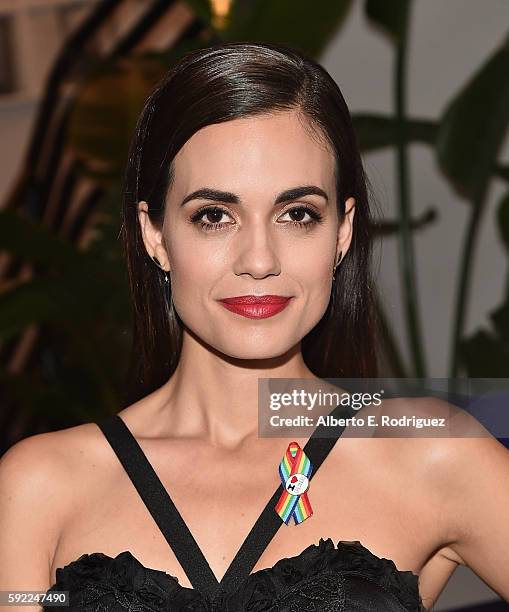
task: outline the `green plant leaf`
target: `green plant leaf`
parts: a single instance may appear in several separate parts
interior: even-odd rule
[[[75,246],[66,239],[56,234],[38,223],[14,210],[0,210],[0,248],[34,263],[43,264],[59,264],[67,260],[73,266],[79,254]]]
[[[111,64],[98,70],[83,87],[69,121],[68,134],[68,143],[78,158],[84,162],[87,167],[97,173],[114,174],[121,176],[126,164],[128,147],[140,112],[147,97],[153,87],[166,71],[154,55],[145,55],[124,61],[122,65]]]
[[[311,4],[303,0],[234,0],[230,11],[228,27],[218,33],[226,40],[262,42],[292,46],[314,57],[319,55],[344,21],[352,4],[352,0],[317,0]]]
[[[211,3],[206,0],[184,0],[193,10],[196,16],[206,23],[206,24],[210,24],[212,20],[212,16]]]
[[[21,215],[13,210],[1,210],[0,215],[0,247],[30,263],[49,268],[54,273],[58,273],[66,276],[70,285],[78,285],[82,286],[86,283],[97,284],[99,279],[104,279],[102,283],[106,286],[112,281],[111,276],[117,276],[120,268],[120,257],[114,257],[118,247],[114,242],[110,241],[111,247],[111,253],[104,249],[95,252],[93,248],[89,250],[80,250],[68,240],[38,224],[28,217]],[[108,227],[107,223],[102,224],[97,223],[97,232],[106,231]],[[6,291],[0,294],[0,306],[6,298]],[[44,281],[40,290],[44,291]]]
[[[494,325],[495,330],[497,334],[502,340],[506,345],[509,349],[509,300],[506,300],[504,304],[503,304],[491,313],[491,319]]]
[[[469,377],[505,378],[509,376],[509,347],[494,335],[485,330],[480,330],[471,337],[461,342],[460,347],[461,356],[466,368]]]
[[[365,6],[365,13],[368,18],[375,26],[379,28],[395,42],[399,41],[404,36],[407,25],[408,12],[410,7],[410,0],[367,0]]]
[[[31,324],[54,320],[55,321],[77,321],[81,318],[86,318],[90,317],[89,303],[80,299],[65,280],[39,277],[38,278],[21,283],[11,290],[0,295],[0,336],[5,339],[17,334]],[[82,292],[90,297],[91,292]]]
[[[509,377],[509,277],[505,299],[502,304],[489,313],[493,329],[480,329],[460,342],[460,352],[466,366],[468,375],[474,377]]]
[[[88,421],[94,406],[84,402],[77,388],[73,388],[62,379],[52,382],[36,380],[36,376],[9,372],[0,369],[0,386],[9,402],[14,402],[18,405],[23,406],[24,411],[35,416],[43,416],[51,425],[55,424],[61,427],[64,422],[69,426],[75,425],[77,421]]]
[[[364,151],[374,150],[395,145],[397,141],[397,124],[395,119],[389,116],[383,115],[358,113],[351,116],[358,137],[360,148]],[[437,123],[431,120],[421,119],[414,119],[406,121],[404,129],[404,137],[407,142],[421,142],[433,146],[435,141],[437,130]]]
[[[477,200],[484,190],[494,170],[500,148],[505,136],[509,121],[509,40],[508,38],[474,75],[462,90],[450,102],[444,112],[438,128],[436,149],[439,166],[452,183],[457,193],[470,200]]]
[[[503,243],[509,255],[509,192],[501,200],[498,206],[497,211],[497,220],[499,233]]]
[[[496,164],[495,168],[495,172],[496,176],[497,176],[508,182],[509,182],[509,167],[508,165]]]
[[[20,332],[28,325],[48,321],[63,322],[67,321],[79,326],[85,321],[94,320],[97,312],[101,312],[101,316],[105,318],[109,312],[115,317],[128,307],[127,289],[121,276],[113,274],[106,264],[102,269],[71,268],[60,274],[40,275],[30,280],[20,282],[13,287],[0,293],[0,337],[10,337]]]

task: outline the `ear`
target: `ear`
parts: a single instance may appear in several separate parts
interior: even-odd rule
[[[341,251],[343,260],[349,248],[352,239],[353,231],[353,220],[355,212],[355,205],[356,203],[355,198],[351,197],[345,201],[345,215],[343,221],[339,226],[338,231],[335,263],[337,262]]]
[[[169,260],[166,250],[163,244],[163,236],[161,230],[156,228],[152,223],[149,217],[148,210],[148,205],[146,201],[140,201],[138,204],[138,216],[141,232],[145,247],[149,256],[155,256],[166,271],[170,271]]]

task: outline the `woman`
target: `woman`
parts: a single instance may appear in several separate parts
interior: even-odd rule
[[[112,418],[26,439],[13,447],[3,458],[0,473],[1,508],[0,589],[69,590],[71,610],[429,610],[457,565],[466,563],[503,597],[509,599],[509,537],[502,511],[509,506],[509,488],[497,486],[509,478],[509,457],[496,439],[376,438],[355,437],[295,439],[314,465],[309,488],[310,516],[285,522],[274,507],[286,489],[277,472],[290,440],[258,437],[258,379],[265,378],[319,381],[325,377],[376,377],[374,322],[371,302],[369,210],[365,177],[348,109],[336,84],[320,66],[290,50],[269,45],[236,43],[197,51],[185,56],[150,96],[139,120],[128,159],[122,229],[134,306],[134,340],[131,403]],[[412,400],[414,413],[446,410],[437,399]]]

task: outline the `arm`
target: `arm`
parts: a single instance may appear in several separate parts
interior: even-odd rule
[[[448,521],[453,540],[450,547],[480,578],[502,598],[509,602],[509,451],[493,437],[481,438],[450,438],[444,451],[443,462],[450,485],[448,500]]]
[[[58,537],[58,525],[64,506],[64,500],[58,491],[62,490],[64,461],[59,460],[54,450],[54,434],[35,435],[20,441],[9,449],[0,460],[0,591],[33,590],[46,591],[50,586],[50,569]],[[26,606],[11,606],[9,610],[26,612]]]

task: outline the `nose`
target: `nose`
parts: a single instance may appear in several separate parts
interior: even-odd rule
[[[257,220],[249,222],[245,225],[236,237],[238,242],[236,243],[237,252],[234,263],[234,271],[236,275],[248,274],[254,278],[264,278],[270,275],[279,275],[281,271],[280,262],[278,255],[274,236],[271,230],[261,218]]]

